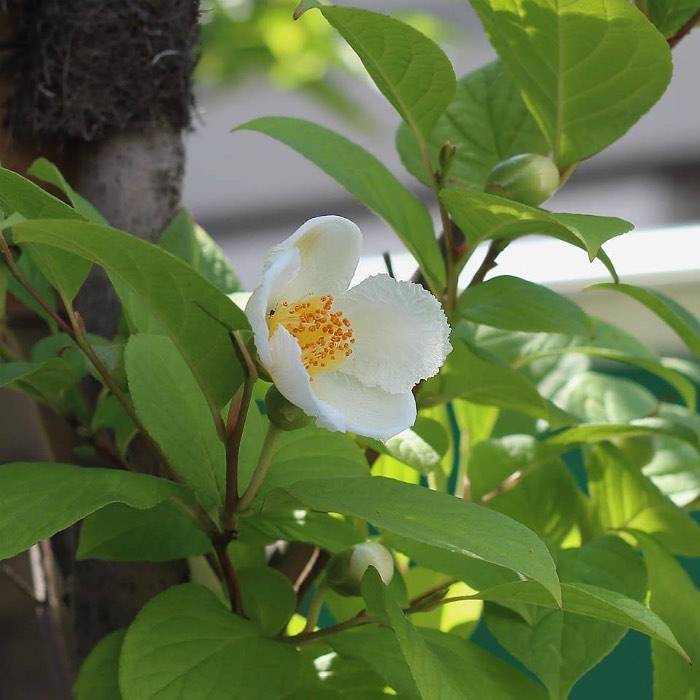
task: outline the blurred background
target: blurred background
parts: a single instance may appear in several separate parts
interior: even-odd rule
[[[368,82],[357,59],[316,12],[308,12],[300,23],[290,21],[296,0],[207,0],[203,3],[201,55],[197,71],[197,113],[193,130],[186,136],[187,158],[184,203],[199,224],[214,235],[232,261],[245,289],[256,285],[265,251],[314,215],[339,214],[355,220],[364,232],[364,256],[358,276],[385,270],[382,253],[390,253],[398,277],[408,278],[415,266],[390,229],[317,168],[280,143],[251,131],[230,132],[235,127],[258,116],[283,115],[310,119],[335,130],[368,148],[426,202],[429,192],[403,170],[393,144],[399,117]],[[637,230],[605,245],[624,282],[658,287],[700,315],[700,119],[700,93],[697,88],[700,47],[700,32],[682,41],[674,51],[674,78],[665,96],[624,138],[580,167],[563,190],[546,205],[554,210],[617,216],[633,222]],[[588,312],[623,326],[664,354],[683,354],[682,347],[669,331],[638,305],[622,295],[582,292],[583,286],[607,278],[602,265],[589,263],[583,253],[550,240],[527,239],[511,245],[500,259],[496,273],[515,274],[550,286],[574,298]],[[466,0],[363,0],[362,7],[392,14],[411,23],[437,40],[450,56],[459,77],[496,57]],[[32,607],[8,581],[0,577],[3,624],[26,628],[26,645],[14,639],[12,648],[0,648],[1,700],[49,700],[53,697],[46,676],[36,672],[37,657],[44,653],[38,642]],[[648,642],[631,632],[620,647],[574,689],[573,700],[648,700],[651,676]],[[41,458],[42,445],[28,445],[9,420],[0,421],[0,442],[5,460]],[[16,393],[11,398],[14,413],[33,410]],[[476,640],[493,649],[494,643],[481,628]],[[11,635],[0,635],[0,645],[10,644]]]

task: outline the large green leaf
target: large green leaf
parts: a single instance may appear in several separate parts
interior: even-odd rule
[[[244,568],[238,572],[238,581],[240,586],[243,605],[246,615],[257,624],[261,632],[265,636],[273,637],[283,629],[293,614],[297,603],[297,595],[289,578],[282,573],[268,566]]]
[[[255,700],[280,698],[293,689],[298,680],[300,668],[298,652],[290,645],[263,638],[254,623],[230,613],[210,591],[196,584],[185,584],[168,589],[146,604],[128,630],[123,643],[119,667],[119,684],[124,700],[231,700]]]
[[[605,241],[632,230],[633,225],[619,218],[551,213],[493,195],[477,192],[467,188],[451,187],[441,191],[440,197],[464,235],[471,249],[484,240],[495,239],[511,240],[527,235],[537,234],[555,237],[585,250],[592,261],[597,255],[608,265],[600,247]]]
[[[696,357],[700,358],[700,321],[690,312],[671,298],[657,291],[625,284],[618,284],[600,283],[588,288],[592,290],[610,290],[619,292],[639,301],[674,330]]]
[[[638,469],[627,465],[619,451],[612,445],[604,443],[593,448],[587,455],[586,463],[589,492],[592,503],[593,524],[601,534],[607,530],[634,529],[651,535],[672,552],[688,556],[700,556],[700,526],[663,495]]]
[[[449,142],[455,146],[456,154],[449,171],[449,181],[483,190],[488,174],[497,163],[522,153],[548,154],[549,147],[537,124],[529,113],[516,87],[499,62],[494,62],[458,79],[455,97],[430,132],[429,147],[433,169],[438,168],[438,153],[444,143]],[[403,122],[397,133],[397,147],[405,167],[424,184],[431,186],[424,159],[409,126]]]
[[[368,607],[368,612],[377,611],[393,630],[401,652],[422,699],[429,700],[476,700],[477,695],[470,692],[469,687],[463,683],[461,673],[456,672],[455,668],[443,664],[439,658],[434,654],[418,631],[404,615],[398,603],[392,597],[389,591],[382,581],[376,569],[370,568],[362,579],[362,591]]]
[[[205,533],[181,510],[169,503],[161,503],[152,508],[141,510],[121,504],[108,505],[85,518],[81,526],[79,546],[77,554],[78,559],[96,558],[117,561],[165,561],[203,555],[211,549],[211,543]]]
[[[656,640],[651,643],[654,672],[654,700],[690,700],[700,696],[700,593],[683,567],[666,551],[651,538],[637,534],[639,545],[643,552],[649,579],[649,606],[668,623],[694,663],[690,665]]]
[[[548,138],[557,164],[563,167],[589,157],[622,136],[662,95],[671,77],[671,55],[666,41],[637,9],[625,0],[592,0],[584,4],[561,0],[472,0],[472,4],[479,15],[491,42],[518,86],[529,109]]]
[[[287,488],[288,493],[311,509],[327,512],[336,512],[364,519],[381,530],[467,556],[476,557],[518,572],[541,583],[556,600],[559,596],[558,582],[550,554],[542,542],[528,529],[503,515],[451,496],[383,477],[328,479],[298,482]]]
[[[576,681],[615,647],[625,634],[625,630],[602,621],[565,611],[536,608],[530,620],[526,620],[512,610],[491,604],[486,607],[486,621],[491,631],[505,648],[523,663],[545,683],[552,699],[565,699]],[[643,601],[646,591],[646,577],[644,565],[633,549],[618,538],[610,536],[592,542],[580,549],[561,550],[557,557],[559,574],[563,581],[579,581],[619,592],[637,601]]]
[[[421,266],[426,277],[436,290],[443,290],[445,282],[444,264],[434,233],[431,217],[425,205],[412,193],[377,159],[362,148],[339,134],[308,121],[285,117],[265,117],[248,122],[237,128],[257,131],[264,133],[286,144],[314,163],[337,181],[366,206],[386,221],[396,233]]]
[[[454,96],[456,80],[452,65],[440,47],[419,31],[392,17],[362,9],[343,7],[321,6],[320,10],[325,18],[339,33],[359,57],[376,86],[421,140],[427,139],[430,130]]]
[[[216,287],[225,294],[241,291],[241,285],[224,252],[202,227],[195,223],[188,211],[182,210],[176,216],[163,233],[159,241],[159,246],[175,255],[192,267]]]
[[[597,586],[578,582],[572,583],[561,583],[563,602],[563,610],[639,631],[663,643],[688,661],[688,656],[664,621],[643,604],[623,594]],[[531,580],[504,584],[495,588],[475,594],[471,598],[494,602],[538,605],[550,608],[557,608],[546,590]]]
[[[3,505],[0,511],[0,559],[11,557],[105,506],[114,503],[123,503],[138,509],[147,509],[169,499],[188,499],[190,493],[186,487],[155,477],[110,469],[86,468],[71,465],[44,463],[14,463],[0,466],[0,491]]]
[[[572,301],[543,286],[513,276],[497,276],[467,289],[459,296],[458,309],[460,316],[472,322],[509,330],[532,332],[569,333],[575,335],[590,335],[593,329],[587,315]]]
[[[534,385],[524,376],[493,359],[488,358],[474,347],[453,338],[453,350],[439,374],[423,383],[418,394],[418,402],[421,407],[436,405],[455,398],[465,399],[473,403],[507,408],[537,418],[549,418],[548,408]]]
[[[83,663],[73,690],[74,700],[122,700],[122,696],[119,690],[118,680],[119,658],[126,629],[120,629],[104,637],[95,647]]]
[[[211,510],[221,506],[225,489],[225,448],[217,433],[213,417],[200,388],[182,356],[171,339],[165,336],[138,334],[129,339],[125,352],[125,364],[131,395],[137,415],[150,435],[160,446],[174,471],[192,486],[206,509]]]
[[[221,406],[229,399],[241,381],[241,369],[228,332],[212,316],[231,328],[243,328],[248,326],[244,313],[224,295],[184,263],[165,251],[123,232],[90,223],[58,221],[28,221],[13,227],[15,240],[20,243],[39,243],[77,254],[103,266],[115,285],[127,312],[139,331],[167,334],[172,338],[211,403]]]
[[[696,14],[700,9],[700,3],[696,0],[647,0],[646,6],[649,19],[664,36],[668,37],[672,36]]]

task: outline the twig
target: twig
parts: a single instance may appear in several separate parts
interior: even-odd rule
[[[491,270],[497,265],[497,258],[507,245],[507,241],[503,239],[498,238],[492,240],[490,244],[487,252],[481,264],[468,286],[472,287],[484,281],[487,274]]]
[[[26,597],[36,605],[43,605],[44,601],[36,597],[29,583],[7,563],[3,563],[0,567],[0,573],[9,581]]]
[[[249,484],[238,502],[235,509],[237,513],[244,512],[250,507],[255,499],[268,471],[278,443],[282,433],[274,424],[270,423],[262,448],[258,461]]]
[[[667,40],[670,48],[674,48],[684,37],[688,35],[695,26],[700,20],[700,9],[694,13],[694,15],[671,36]]]
[[[232,611],[237,614],[242,615],[244,614],[239,584],[236,572],[228,553],[227,547],[231,537],[224,537],[212,543],[217,554],[217,558],[227,587]]]

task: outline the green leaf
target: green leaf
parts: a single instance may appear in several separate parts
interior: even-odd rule
[[[375,569],[371,566],[364,575],[362,583],[362,591],[370,613],[373,608],[378,609],[394,631],[402,654],[409,668],[416,686],[423,700],[467,700],[478,697],[469,692],[462,681],[461,673],[457,673],[455,669],[444,665],[428,646],[418,631],[404,615],[398,603],[394,600]]]
[[[345,7],[321,6],[320,10],[325,18],[339,33],[359,57],[374,83],[420,140],[426,140],[431,129],[454,96],[456,84],[454,70],[449,60],[439,46],[419,31],[392,17],[362,9]]]
[[[0,364],[0,387],[12,389],[26,393],[36,399],[58,410],[62,410],[65,406],[64,400],[68,391],[78,383],[82,375],[75,368],[72,364],[60,358],[52,358],[41,362],[13,362]]]
[[[700,593],[687,573],[677,561],[651,538],[635,533],[646,563],[649,581],[649,606],[668,623],[693,662],[691,666],[654,639],[651,644],[654,673],[654,700],[683,700],[695,698],[700,692],[700,667],[697,662],[700,657]]]
[[[509,330],[534,332],[569,333],[575,335],[590,335],[593,329],[587,316],[575,303],[545,287],[511,276],[499,276],[467,289],[459,296],[458,309],[460,316],[470,321]]]
[[[130,443],[138,433],[138,429],[122,404],[113,394],[109,394],[100,400],[94,412],[91,423],[91,429],[95,431],[105,427],[113,432],[115,444],[120,455],[125,458]]]
[[[328,129],[304,120],[284,117],[267,117],[248,122],[236,128],[257,131],[268,135],[286,144],[308,159],[337,181],[360,201],[389,224],[419,263],[426,277],[435,290],[441,291],[445,284],[445,273],[444,264],[434,232],[431,217],[425,205],[399,181],[380,161],[356,144]]]
[[[549,140],[557,164],[563,167],[589,157],[622,136],[662,95],[671,77],[671,55],[666,41],[637,9],[625,0],[595,0],[584,5],[544,0],[472,0],[472,5],[479,15],[491,42],[518,86],[528,107]]]
[[[51,285],[69,302],[74,299],[89,273],[91,266],[90,261],[69,253],[40,245],[26,244],[24,249]]]
[[[518,572],[541,583],[557,600],[559,596],[558,583],[553,562],[544,544],[528,529],[500,514],[451,496],[383,477],[366,477],[351,479],[328,479],[298,482],[287,488],[287,492],[311,509],[326,512],[336,512],[364,519],[381,530],[467,556],[476,557]]]
[[[655,487],[638,469],[628,466],[617,449],[611,444],[602,444],[593,448],[586,456],[589,492],[593,507],[592,512],[595,526],[600,533],[609,530],[632,529],[649,534],[672,552],[687,556],[700,556],[700,526],[678,508]]]
[[[589,287],[590,290],[613,290],[624,294],[640,302],[667,324],[671,327],[696,357],[700,358],[700,321],[689,311],[669,297],[657,291],[631,285],[601,283]]]
[[[241,569],[237,574],[240,586],[243,605],[246,615],[258,625],[263,636],[273,637],[285,627],[295,610],[297,602],[297,595],[288,577],[274,569],[267,566]]]
[[[22,253],[17,263],[17,267],[25,278],[49,308],[55,310],[56,306],[55,296],[50,284],[27,251]],[[57,333],[57,325],[54,319],[27,291],[14,277],[10,277],[8,287],[9,292],[46,322],[51,333]]]
[[[566,700],[574,683],[617,645],[626,632],[618,626],[570,612],[537,608],[533,611],[531,619],[527,621],[511,610],[490,603],[486,608],[485,620],[490,630],[502,645],[545,683],[551,698]],[[561,550],[558,554],[558,569],[562,581],[577,581],[603,587],[617,592],[637,601],[643,601],[646,591],[646,576],[643,563],[633,549],[616,537],[606,537],[589,543],[580,549]]]
[[[440,466],[442,458],[448,448],[448,437],[442,425],[436,421],[419,415],[414,426],[387,440],[384,446],[387,454],[395,459],[407,464],[423,474],[428,474]]]
[[[299,680],[300,662],[298,653],[291,645],[266,639],[261,636],[255,624],[230,613],[209,590],[195,584],[184,584],[169,589],[146,604],[128,630],[123,644],[119,672],[119,684],[124,700],[181,700],[184,696],[191,700],[253,700],[281,698],[292,689]]]
[[[418,395],[419,406],[424,407],[435,405],[456,398],[465,399],[473,403],[506,408],[537,418],[549,418],[549,412],[542,398],[535,387],[527,378],[506,366],[488,358],[474,347],[453,337],[453,350],[439,374],[421,385]]]
[[[122,700],[122,696],[119,690],[118,680],[119,660],[122,644],[127,629],[120,629],[104,637],[95,647],[83,663],[73,690],[74,700]]]
[[[301,510],[277,511],[253,514],[240,520],[239,525],[242,541],[253,540],[268,545],[280,540],[291,542],[295,541],[308,543],[334,553],[346,550],[363,540],[356,528],[344,520],[324,513]]]
[[[537,124],[529,113],[516,87],[499,62],[493,62],[457,80],[455,96],[431,131],[428,143],[433,169],[437,169],[439,149],[448,141],[456,147],[456,154],[449,171],[449,182],[470,186],[483,191],[488,175],[493,167],[503,160],[522,153],[549,154],[549,147]],[[397,133],[397,148],[405,167],[424,184],[431,186],[425,163],[415,138],[407,124],[402,123]]]
[[[488,652],[453,635],[426,629],[419,629],[420,634],[431,653],[437,657],[441,663],[453,669],[462,679],[462,689],[473,689],[473,697],[481,700],[544,700],[545,696],[543,689],[515,668]],[[331,636],[328,642],[344,658],[362,660],[370,666],[404,697],[409,698],[421,698],[408,667],[403,659],[396,636],[387,628],[364,627]]]
[[[34,183],[11,170],[0,168],[0,209],[8,216],[16,212],[27,219],[62,219],[83,220],[83,216],[71,207],[47,192]]]
[[[599,257],[611,269],[600,248],[605,241],[632,230],[634,225],[619,218],[551,213],[493,195],[476,192],[467,188],[454,188],[444,189],[439,196],[464,235],[471,250],[483,240],[496,239],[512,240],[527,235],[535,234],[550,236],[579,247],[587,252],[590,260]]]
[[[99,224],[109,224],[103,215],[86,199],[76,192],[68,182],[55,164],[44,158],[38,158],[29,167],[27,174],[55,186],[65,194],[77,212],[88,221]],[[55,214],[43,214],[42,216],[33,218],[53,218]]]
[[[57,221],[27,221],[12,228],[17,243],[42,243],[80,255],[101,265],[106,269],[119,294],[129,316],[139,331],[166,333],[172,338],[211,403],[221,406],[227,402],[241,381],[241,369],[228,333],[222,325],[232,328],[244,328],[248,325],[244,313],[225,296],[185,264],[163,250],[123,232],[89,223]]]
[[[136,412],[149,434],[160,446],[174,471],[187,481],[196,491],[199,499],[208,511],[222,506],[225,483],[225,451],[206,401],[196,381],[172,340],[164,336],[138,334],[130,337],[125,350],[125,364],[131,395]]]
[[[152,508],[140,510],[121,504],[109,505],[85,518],[81,527],[77,559],[81,560],[93,558],[117,561],[165,561],[202,555],[210,550],[211,544],[205,533],[180,509],[169,503],[161,503]]]
[[[692,16],[700,10],[700,5],[697,0],[647,0],[646,6],[648,18],[666,38],[674,34],[690,20]]]
[[[168,251],[191,266],[218,289],[227,295],[241,290],[241,285],[224,252],[200,225],[196,225],[188,211],[182,210],[173,220],[165,230],[160,238],[159,246]]]
[[[85,468],[71,465],[43,463],[14,463],[0,466],[0,490],[4,505],[0,513],[0,559],[9,558],[105,506],[114,503],[123,503],[138,509],[147,509],[172,498],[186,500],[190,495],[185,487],[157,477],[107,469]]]

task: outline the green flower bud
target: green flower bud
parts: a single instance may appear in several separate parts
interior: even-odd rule
[[[499,163],[492,169],[487,178],[486,192],[497,195],[531,206],[538,206],[548,199],[557,189],[560,183],[559,172],[555,164],[547,157],[536,154],[520,154]]]
[[[312,419],[300,408],[291,402],[280,393],[276,386],[272,385],[267,392],[265,399],[266,410],[268,418],[272,424],[279,429],[285,431],[292,431],[305,427]]]
[[[361,596],[361,583],[366,570],[371,566],[376,569],[385,585],[391,582],[394,572],[394,563],[391,553],[382,545],[376,542],[367,542],[356,545],[350,549],[335,555],[331,560],[328,567],[326,579],[329,587],[337,593],[344,596]]]
[[[654,456],[656,449],[656,442],[653,436],[647,435],[637,435],[616,438],[613,441],[622,454],[626,463],[633,467],[640,468],[649,463]]]

